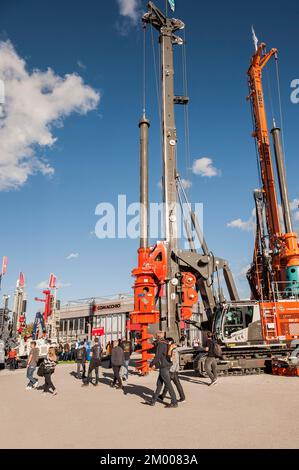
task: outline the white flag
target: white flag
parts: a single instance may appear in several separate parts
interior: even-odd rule
[[[258,47],[258,42],[259,42],[257,37],[256,36],[253,26],[252,27],[252,35],[255,48],[255,51],[257,51]]]
[[[175,11],[175,0],[168,0],[170,7],[172,11]]]

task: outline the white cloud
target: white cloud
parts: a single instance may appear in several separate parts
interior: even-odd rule
[[[84,63],[82,61],[78,60],[77,63],[78,67],[79,67],[84,70],[86,69],[86,67]]]
[[[239,229],[243,231],[252,231],[254,230],[256,225],[255,218],[255,209],[253,209],[251,213],[251,217],[246,221],[245,221],[240,218],[230,221],[232,222],[227,223],[227,227],[231,228],[235,228]]]
[[[182,179],[181,182],[184,189],[190,189],[192,185],[192,182],[190,180]]]
[[[254,227],[254,223],[252,219],[246,220],[248,221],[243,221],[243,220],[239,218],[232,221],[227,224],[227,227],[233,228],[237,228],[244,231],[252,231],[252,230]]]
[[[294,200],[290,202],[290,207],[292,211],[295,211],[299,209],[299,199],[297,199],[295,198]]]
[[[57,287],[58,289],[70,287],[73,285],[70,283],[57,282]]]
[[[140,17],[140,0],[117,0],[117,2],[119,6],[120,11],[120,15],[129,18],[136,25]]]
[[[36,287],[36,289],[48,289],[49,287],[49,281],[41,281]],[[58,281],[56,287],[58,288],[62,288],[71,287],[72,284],[70,283],[65,283]]]
[[[293,214],[293,218],[295,222],[298,222],[299,220],[299,199],[295,198],[294,200],[290,202],[290,207]]]
[[[192,170],[194,174],[205,177],[209,177],[220,176],[221,172],[217,168],[213,166],[213,162],[212,159],[205,157],[198,159],[193,162]]]
[[[241,278],[241,279],[245,277],[246,278],[247,273],[250,267],[250,264],[249,264],[245,265],[245,266],[241,268],[240,272],[237,274],[237,278]]]
[[[79,253],[70,253],[66,258],[67,260],[74,259],[79,257]]]
[[[52,147],[56,140],[53,134],[53,127],[62,127],[64,118],[75,112],[85,114],[89,111],[95,109],[99,101],[100,95],[89,86],[85,85],[81,77],[75,73],[66,75],[62,77],[55,74],[53,70],[49,68],[45,71],[35,69],[31,72],[27,70],[25,60],[18,55],[10,41],[1,41],[0,46],[0,78],[5,84],[5,104],[2,108],[0,119],[0,190],[6,190],[19,188],[26,182],[29,176],[39,172],[45,175],[52,175],[55,171],[40,153],[41,150]]]
[[[37,286],[36,284],[36,289],[45,289],[49,287],[49,281],[41,281]]]

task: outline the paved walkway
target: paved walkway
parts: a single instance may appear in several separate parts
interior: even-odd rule
[[[111,369],[101,369],[101,382],[98,387],[90,386],[85,388],[72,376],[75,365],[59,365],[53,379],[59,394],[55,397],[42,394],[40,390],[26,391],[25,370],[0,372],[0,415],[1,419],[0,448],[184,448],[299,448],[299,379],[270,376],[227,377],[219,380],[219,384],[214,387],[207,387],[207,380],[193,377],[191,373],[184,375],[183,382],[188,402],[180,405],[178,409],[165,409],[161,403],[152,408],[144,404],[144,398],[149,397],[155,385],[156,373],[144,378],[130,374],[126,397],[120,390],[112,389],[108,386],[111,378]]]

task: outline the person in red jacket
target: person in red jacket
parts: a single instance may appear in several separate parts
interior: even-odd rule
[[[8,361],[10,366],[10,370],[15,370],[17,366],[17,354],[15,349],[14,348],[10,348],[8,354]]]

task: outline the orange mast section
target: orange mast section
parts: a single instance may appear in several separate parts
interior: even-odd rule
[[[256,139],[259,158],[262,183],[262,190],[265,200],[265,211],[267,230],[267,234],[269,238],[269,253],[271,257],[271,263],[274,277],[272,281],[288,283],[284,285],[292,292],[299,292],[299,247],[297,234],[293,232],[285,233],[281,226],[275,179],[270,143],[270,139],[265,106],[262,78],[262,72],[267,63],[273,56],[277,59],[277,49],[273,48],[267,54],[265,42],[256,46],[256,51],[252,57],[250,67],[248,71],[250,93],[248,99],[250,99],[252,104],[255,128],[252,136]],[[257,236],[254,255],[254,262],[255,266],[250,270],[253,283],[250,285],[255,285],[257,289],[255,295],[261,296],[261,281],[262,273],[261,269],[263,256],[258,248],[262,234],[257,232]],[[267,275],[268,292],[271,298],[271,279]]]
[[[271,250],[275,247],[277,238],[281,236],[281,226],[279,217],[276,188],[271,153],[269,133],[266,114],[262,81],[262,71],[265,66],[272,56],[277,55],[277,49],[273,49],[268,53],[265,52],[265,44],[261,43],[258,47],[256,52],[252,58],[250,67],[248,71],[249,80],[250,96],[253,107],[255,122],[255,130],[253,135],[256,139],[259,153],[262,182],[267,201],[266,208],[266,216],[269,239]]]

